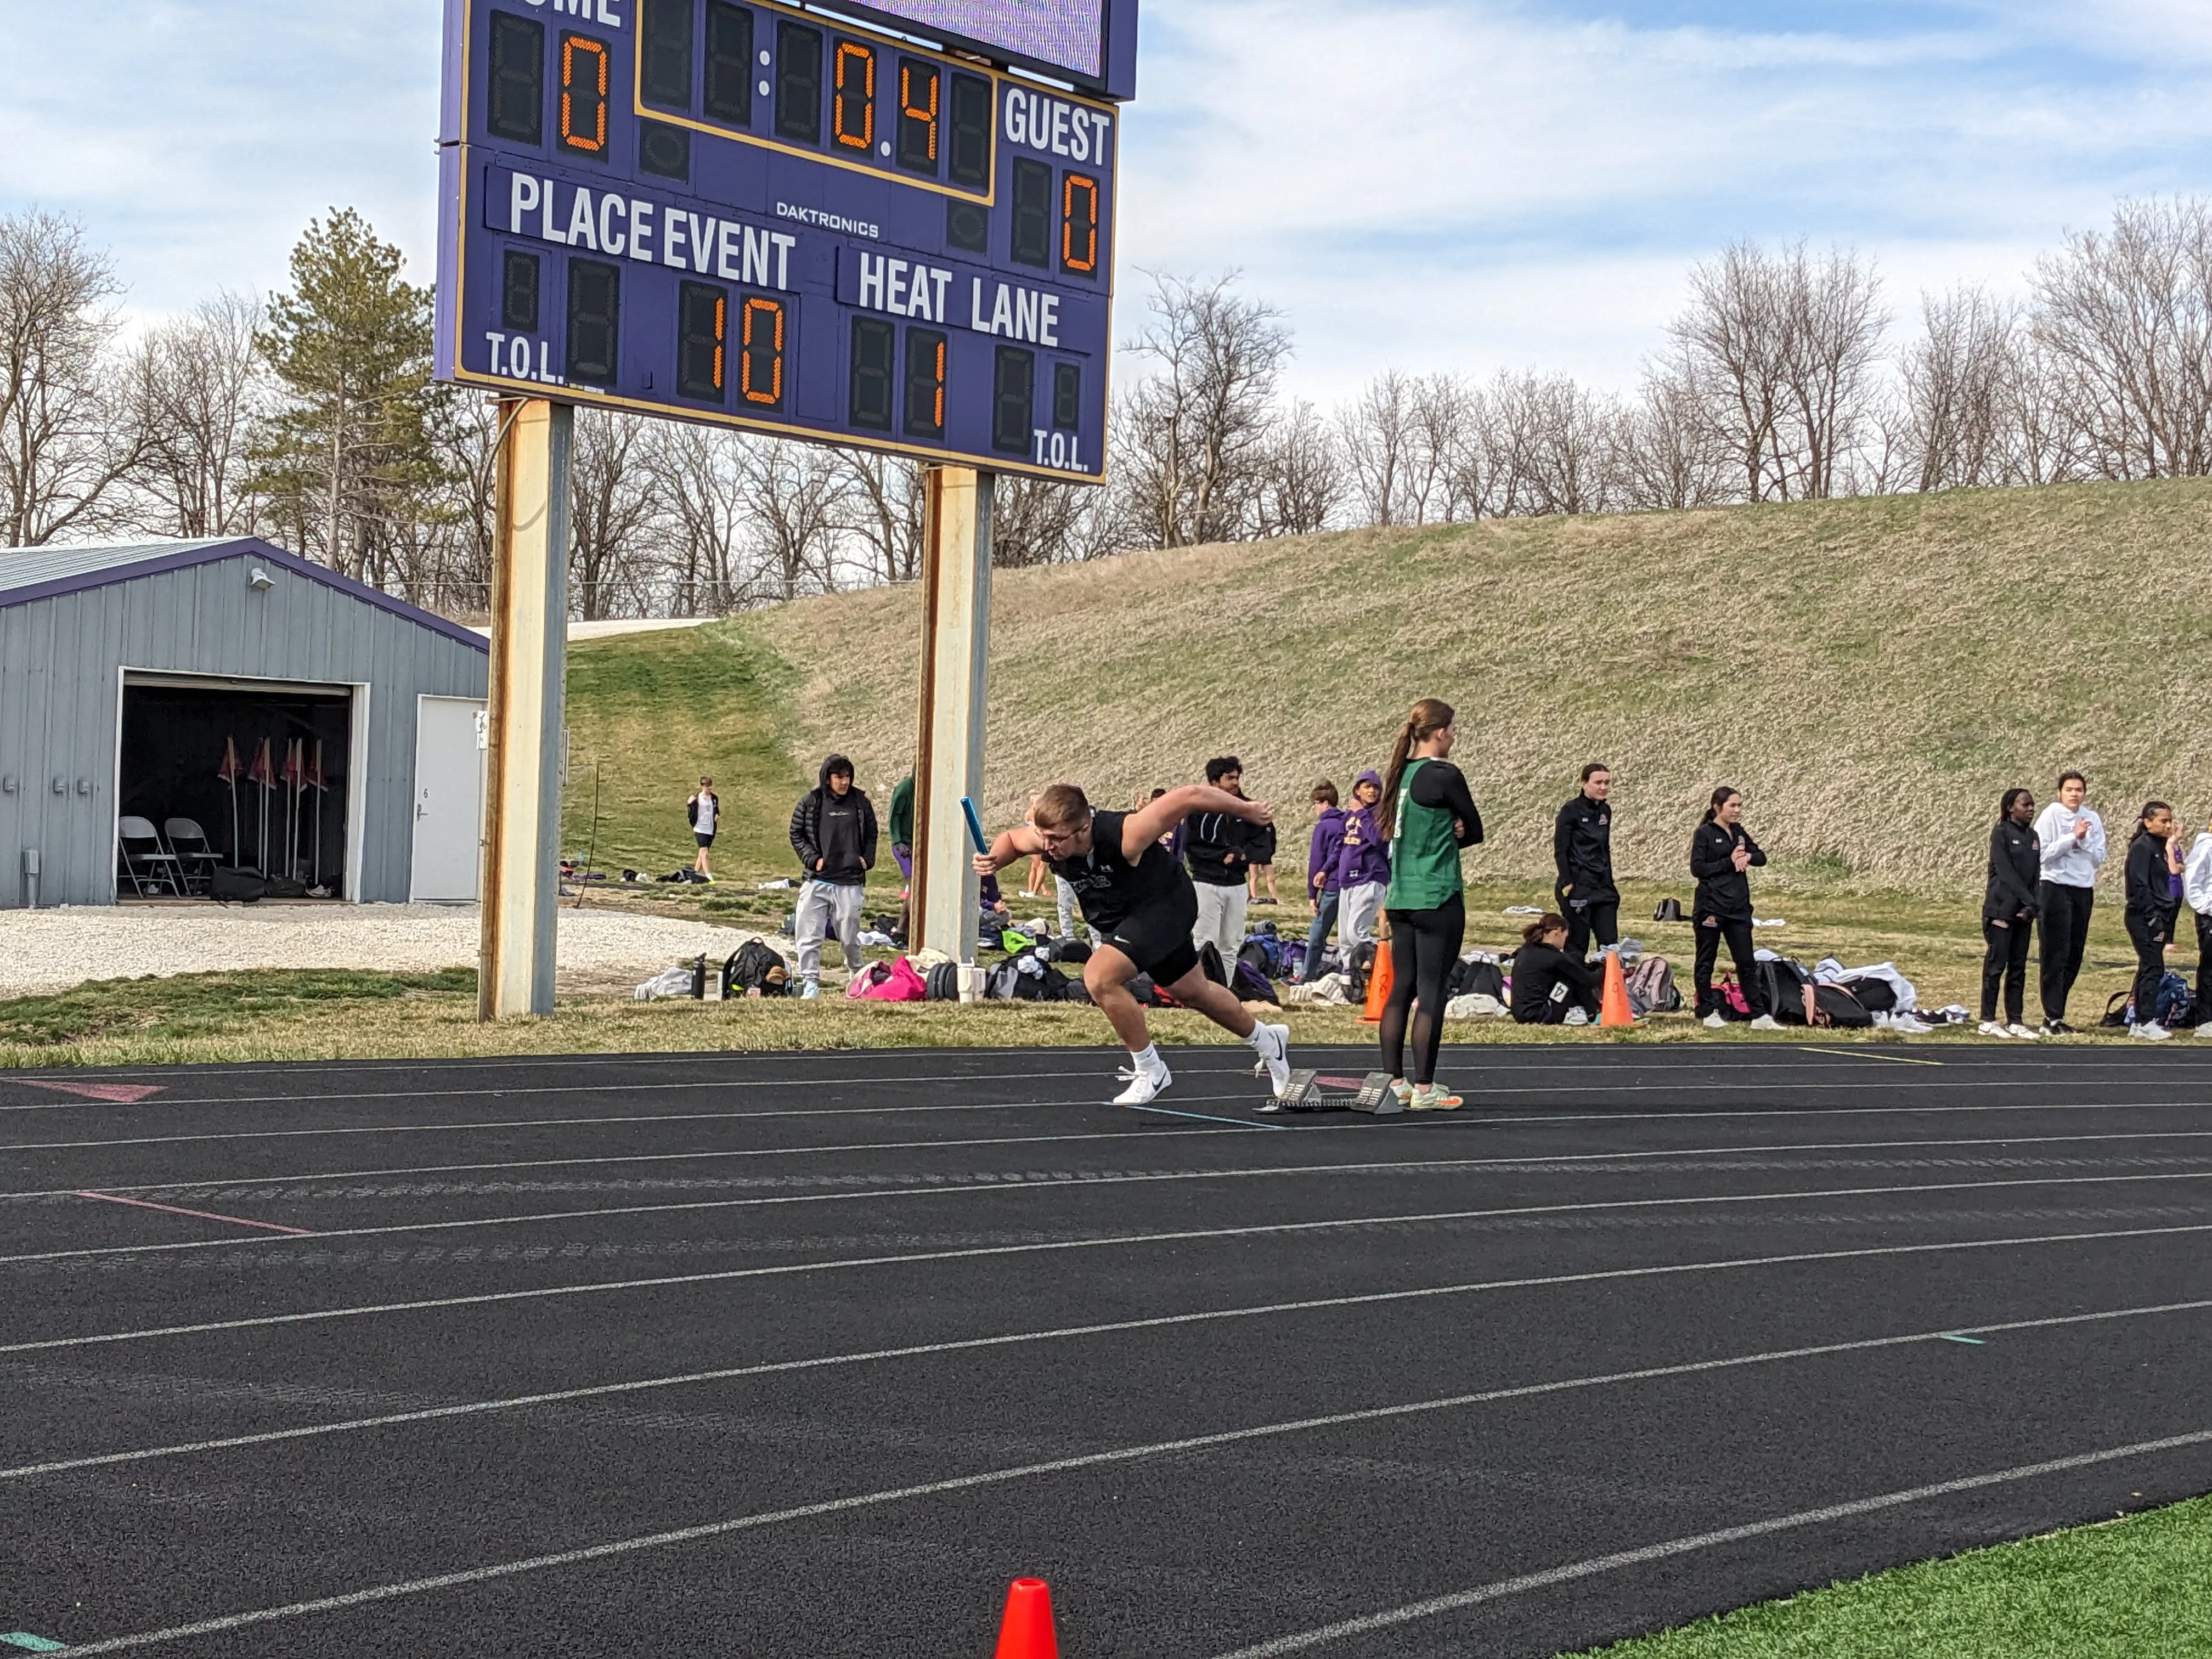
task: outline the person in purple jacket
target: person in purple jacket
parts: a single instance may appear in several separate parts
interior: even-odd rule
[[[1341,850],[1346,815],[1340,808],[1339,793],[1332,781],[1322,780],[1312,790],[1311,801],[1320,812],[1311,838],[1306,867],[1310,908],[1314,917],[1301,965],[1291,981],[1297,984],[1310,977],[1338,915],[1340,896],[1336,883],[1337,863]]]
[[[1340,899],[1337,935],[1346,955],[1372,937],[1391,876],[1388,839],[1379,830],[1375,814],[1383,790],[1381,775],[1372,769],[1361,773],[1353,788],[1353,806],[1346,817],[1336,876]]]

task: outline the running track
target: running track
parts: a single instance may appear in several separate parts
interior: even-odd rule
[[[1050,1578],[1069,1659],[1547,1656],[1847,1575],[2212,1491],[2212,1058],[2171,1049],[1479,1048],[1449,1059],[1471,1105],[1455,1118],[1257,1120],[1241,1049],[1182,1051],[1171,1116],[1104,1108],[1102,1052],[999,1051],[242,1067],[71,1076],[161,1090],[137,1103],[82,1100],[0,1075],[0,1626],[88,1653],[293,1656],[635,1654],[946,1659],[983,1655],[1007,1579]]]

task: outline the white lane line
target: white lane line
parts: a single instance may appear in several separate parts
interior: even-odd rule
[[[2212,1443],[2212,1431],[2203,1431],[2033,1463],[1880,1495],[1627,1550],[1434,1598],[1235,1650],[1218,1659],[1273,1659],[1525,1593],[1746,1540],[1875,1513],[1933,1499]]]
[[[1947,1062],[1938,1060],[1889,1054],[1868,1050],[1817,1048],[1800,1048],[1801,1053],[1831,1055],[1891,1063],[1927,1066],[1943,1066]]]
[[[109,1192],[171,1192],[423,1176],[854,1153],[1196,1137],[1197,1133],[1164,1127],[1142,1134],[1129,1131],[1074,1134],[809,1146],[367,1169],[133,1183],[95,1182]],[[1601,1163],[1832,1152],[1863,1152],[1988,1146],[2027,1146],[2212,1138],[2212,1130],[2170,1130],[2035,1136],[2009,1136],[1809,1143],[1751,1143],[1735,1146],[1498,1157],[1480,1161],[1484,1171]],[[0,1192],[0,1201],[50,1198],[75,1193],[75,1188]],[[1357,1122],[1300,1126],[1299,1133],[1364,1130],[1372,1126]],[[1253,1129],[1280,1129],[1290,1126],[1212,1117],[1206,1120]]]
[[[904,1502],[1305,1433],[1448,1411],[1497,1401],[1788,1359],[1796,1355],[1778,1352],[1369,1408],[1066,1457],[829,1500],[445,1573],[68,1647],[67,1653],[82,1656],[131,1650],[307,1616],[349,1609]],[[1698,1535],[1507,1583],[1531,1589],[1633,1563],[2001,1484],[2212,1443],[2212,1429],[1972,1476]],[[1493,1585],[1245,1650],[1227,1659],[1253,1659],[1311,1646],[1368,1628],[1382,1628],[1511,1592]]]
[[[1247,1306],[1059,1328],[678,1374],[483,1401],[155,1447],[86,1455],[0,1469],[0,1480],[30,1479],[88,1469],[546,1407],[714,1382],[1243,1320],[1434,1299],[1562,1281],[1491,1281]],[[2212,1310],[2212,1298],[2035,1319],[1962,1326],[1821,1345],[1732,1360],[1697,1362],[1640,1373],[1641,1377],[1675,1376],[1784,1358],[1806,1358]],[[1516,1392],[1540,1393],[1563,1385],[1539,1383]]]
[[[819,1273],[1089,1250],[1484,1218],[1507,1212],[1474,1211],[1415,1217],[1388,1216],[1278,1224],[897,1254],[616,1281],[596,1282],[256,1316],[1,1344],[0,1356],[372,1316],[803,1275]],[[1634,1268],[1599,1270],[1563,1276],[1496,1281],[1487,1288],[1520,1288],[1811,1262],[1850,1261],[1975,1249],[2212,1234],[2212,1223],[2068,1234],[2055,1234],[1957,1243],[1882,1246]]]
[[[1031,1178],[999,1176],[966,1184],[719,1199],[314,1231],[305,1237],[316,1243],[349,1238],[390,1237],[620,1218],[1017,1193],[1092,1190],[1107,1188],[1266,1179],[1482,1170],[1492,1160],[1464,1158],[1236,1168],[1217,1170],[1166,1170]],[[2212,1167],[2201,1170],[2122,1176],[2067,1176],[2002,1181],[1638,1199],[1571,1206],[1531,1206],[1476,1213],[1510,1215],[2021,1188],[2212,1179]],[[0,1256],[0,1266],[119,1256],[168,1255],[206,1249],[249,1248],[273,1241],[270,1238],[223,1239],[88,1248]]]
[[[1983,1114],[2083,1113],[2197,1109],[2212,1104],[2212,1100],[2197,1101],[2170,1096],[2155,1100],[2100,1103],[2030,1103],[1990,1105],[1950,1104],[1819,1108],[1755,1108],[1702,1110],[1663,1109],[1637,1112],[1591,1112],[1486,1115],[1480,1114],[1480,1091],[1464,1085],[1473,1099],[1474,1116],[1456,1121],[1492,1126],[1510,1126],[1657,1121],[1668,1122],[1722,1119],[1768,1119]],[[1887,1090],[1907,1085],[1896,1083],[1876,1085],[1861,1084],[1859,1088]]]

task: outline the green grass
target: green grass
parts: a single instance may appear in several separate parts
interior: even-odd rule
[[[474,998],[477,981],[474,969],[454,969],[430,974],[394,974],[348,970],[268,970],[198,974],[91,982],[60,993],[0,1000],[0,1057],[82,1047],[150,1034],[163,1041],[222,1040],[248,1023],[299,1019],[322,1020],[368,1006],[443,996]]]
[[[1910,1567],[1710,1619],[1668,1632],[1598,1650],[1607,1659],[2198,1659],[2212,1651],[2212,1500],[2199,1501]]]

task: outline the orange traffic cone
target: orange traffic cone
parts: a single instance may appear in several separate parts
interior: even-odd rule
[[[1394,962],[1389,939],[1378,940],[1374,965],[1368,980],[1361,1024],[1379,1024],[1394,986]]]
[[[1618,951],[1608,950],[1604,953],[1606,967],[1599,1025],[1607,1028],[1632,1027],[1636,1023],[1627,994],[1624,974]]]
[[[1048,1583],[1040,1578],[1024,1578],[1012,1582],[1008,1595],[994,1659],[1058,1659],[1058,1650]]]

